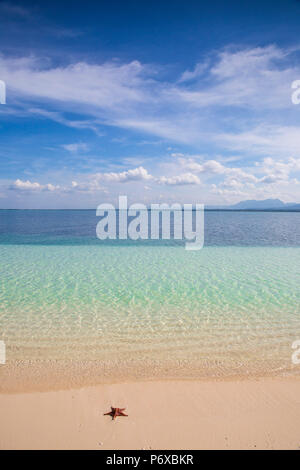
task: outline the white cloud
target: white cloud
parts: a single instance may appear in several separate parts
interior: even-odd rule
[[[179,163],[185,168],[195,172],[196,173],[201,173],[209,175],[207,176],[218,175],[223,175],[229,178],[238,178],[244,181],[253,182],[257,182],[258,180],[253,174],[249,173],[238,167],[227,167],[215,160],[208,160],[203,163],[197,163],[194,159],[190,158],[184,159],[179,157]]]
[[[178,81],[178,83],[186,82],[197,79],[198,78],[204,74],[207,70],[209,66],[208,62],[206,60],[205,62],[196,64],[196,65],[192,71],[188,70],[184,71],[183,73]]]
[[[201,183],[199,178],[198,176],[191,173],[186,173],[181,175],[168,177],[162,176],[159,180],[160,184],[173,185],[197,185]]]
[[[48,191],[52,192],[58,190],[60,186],[56,186],[50,183],[43,185],[37,182],[32,182],[28,180],[27,181],[23,181],[19,179],[17,179],[10,187],[11,190],[24,191],[32,191],[36,192],[43,191]]]
[[[95,175],[95,178],[108,182],[122,183],[130,181],[140,181],[144,180],[145,181],[150,180],[153,178],[144,167],[140,166],[140,167],[117,173],[113,172],[107,173],[99,173]]]
[[[259,182],[264,182],[270,184],[278,182],[288,182],[291,174],[296,174],[300,172],[300,158],[296,159],[291,157],[284,161],[278,161],[273,159],[269,157],[264,159],[261,165],[257,164],[257,166],[261,172],[265,173],[265,176],[260,179]]]
[[[88,181],[82,182],[72,181],[71,186],[70,188],[65,188],[64,191],[67,192],[73,192],[73,191],[85,193],[94,193],[100,191],[104,191],[105,189],[100,185],[98,181],[94,180],[90,180],[92,181]]]
[[[172,157],[177,158],[184,157],[184,154],[182,153],[177,152],[179,153],[171,153],[171,155]]]
[[[179,158],[179,161],[184,168],[191,170],[197,173],[205,173],[220,174],[224,174],[227,170],[222,164],[215,160],[209,160],[201,164],[195,161],[194,159],[190,158],[186,159],[182,158]]]
[[[66,150],[71,153],[75,153],[84,152],[88,151],[89,148],[87,144],[83,143],[75,143],[71,144],[65,144],[61,146]]]
[[[250,166],[243,168],[224,165],[214,160],[209,160],[202,162],[196,161],[195,158],[179,156],[177,160],[180,167],[191,171],[193,176],[202,175],[202,187],[206,187],[208,191],[222,196],[243,197],[253,197],[256,195],[272,197],[272,193],[289,200],[293,199],[291,191],[295,191],[295,195],[294,199],[298,200],[296,195],[299,191],[296,189],[300,182],[297,177],[300,176],[300,158],[289,158],[285,160],[277,160],[269,157],[264,159],[259,163],[254,163]],[[171,169],[174,173],[175,169],[174,164]],[[206,185],[211,181],[210,188]]]

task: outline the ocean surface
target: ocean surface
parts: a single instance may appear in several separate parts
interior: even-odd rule
[[[28,211],[0,210],[0,339],[5,341],[7,349],[7,366],[0,366],[2,382],[9,379],[16,365],[27,364],[39,371],[36,380],[48,379],[42,364],[47,364],[54,377],[65,377],[68,382],[76,374],[82,381],[92,382],[136,378],[192,378],[299,374],[300,366],[292,364],[292,343],[300,337],[300,213],[270,212],[205,212],[205,247],[198,251],[186,251],[181,240],[101,241],[96,238],[96,226],[99,220],[94,211]]]

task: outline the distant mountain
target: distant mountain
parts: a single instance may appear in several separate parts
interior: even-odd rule
[[[268,199],[264,200],[250,200],[242,201],[232,206],[230,206],[231,209],[244,210],[258,209],[262,210],[271,209],[282,209],[286,207],[285,203],[278,199]]]
[[[265,210],[296,211],[300,211],[300,204],[294,203],[285,203],[278,199],[268,199],[264,200],[250,200],[242,201],[238,203],[233,205],[223,206],[206,206],[207,210],[249,210]]]
[[[300,211],[300,204],[288,204],[288,210],[296,211]]]

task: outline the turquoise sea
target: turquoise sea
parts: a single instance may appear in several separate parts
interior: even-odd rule
[[[30,365],[38,370],[43,363],[68,381],[75,372],[81,374],[82,381],[104,381],[117,379],[168,377],[192,378],[299,374],[300,367],[292,364],[292,343],[300,337],[300,213],[260,212],[205,212],[205,245],[201,251],[186,251],[181,241],[99,241],[95,234],[97,219],[94,211],[0,211],[0,339],[5,341],[7,349],[7,377],[2,366],[0,372],[1,379],[6,381],[16,365]]]

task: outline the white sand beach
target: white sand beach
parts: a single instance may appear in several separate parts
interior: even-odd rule
[[[296,378],[269,378],[260,380],[208,381],[162,381],[110,384],[71,390],[9,394],[0,394],[0,449],[184,449],[300,449],[299,423],[300,419],[300,380]],[[103,413],[109,412],[111,406],[125,408],[129,416],[118,418],[114,421]]]

